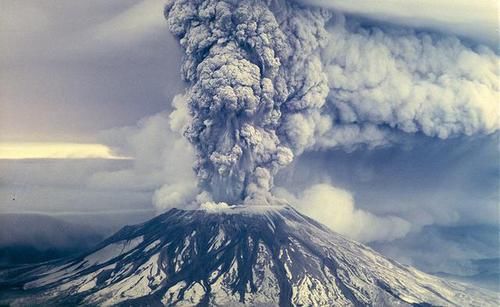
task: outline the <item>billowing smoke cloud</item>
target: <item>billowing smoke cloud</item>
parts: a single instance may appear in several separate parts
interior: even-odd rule
[[[236,203],[241,201],[267,203],[274,174],[293,160],[293,150],[299,150],[301,135],[294,132],[295,126],[293,117],[297,116],[304,121],[314,121],[325,101],[328,91],[326,76],[322,72],[318,49],[326,37],[325,24],[329,15],[320,9],[308,10],[298,8],[295,4],[282,1],[195,1],[177,0],[166,6],[166,15],[170,29],[186,52],[182,70],[183,76],[190,84],[188,103],[193,118],[185,134],[197,149],[198,159],[195,169],[203,187],[211,193],[214,200]]]
[[[187,99],[191,119],[184,133],[196,149],[198,157],[195,168],[201,187],[212,195],[213,200],[231,203],[270,203],[274,175],[304,151],[333,147],[352,148],[363,144],[374,147],[390,143],[405,133],[417,133],[444,138],[457,135],[495,132],[499,126],[496,98],[499,94],[497,55],[485,47],[471,48],[456,38],[392,28],[364,27],[339,15],[320,8],[309,8],[291,1],[214,1],[175,0],[167,4],[165,12],[170,30],[178,39],[185,52],[182,69],[183,78],[190,84]]]
[[[316,184],[303,191],[298,197],[281,188],[276,189],[275,193],[279,196],[288,199],[292,204],[296,208],[305,214],[315,219],[339,233],[362,242],[381,241],[391,241],[406,236],[409,232],[411,228],[411,224],[407,221],[401,218],[394,216],[388,216],[380,217],[369,212],[364,211],[355,207],[355,203],[352,194],[345,190],[337,188],[328,184]]]
[[[194,159],[194,153],[191,145],[182,136],[182,132],[190,120],[184,95],[177,95],[173,100],[174,111],[169,114],[163,112],[143,119],[135,126],[111,129],[102,134],[101,139],[114,148],[117,152],[129,155],[134,157],[133,164],[128,168],[111,171],[96,172],[89,178],[88,183],[91,188],[121,191],[144,191],[153,194],[153,202],[158,210],[162,211],[175,207],[188,207],[197,195],[198,191],[195,177],[191,169]]]
[[[460,135],[491,134],[500,128],[500,111],[498,101],[500,94],[498,56],[490,49],[484,46],[470,47],[455,37],[428,33],[421,33],[407,29],[384,27],[366,27],[341,15],[335,15],[328,25],[328,42],[321,51],[322,69],[328,78],[329,90],[327,101],[313,120],[305,121],[298,114],[290,118],[301,147],[308,149],[329,148],[334,147],[353,148],[361,144],[375,147],[399,141],[405,133],[418,133],[443,139]]]
[[[407,133],[421,132],[427,135],[442,138],[460,134],[491,133],[499,128],[499,111],[498,98],[500,94],[498,56],[486,47],[470,48],[454,37],[448,37],[399,29],[365,28],[340,16],[329,30],[329,43],[323,51],[324,68],[329,80],[329,104],[335,108],[338,122],[349,124],[360,123],[394,128]]]

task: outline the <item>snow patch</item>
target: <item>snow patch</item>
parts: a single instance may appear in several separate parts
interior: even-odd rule
[[[139,245],[143,240],[143,236],[130,240],[126,240],[117,242],[104,247],[97,251],[84,258],[82,261],[86,267],[97,265],[104,263],[127,253]]]
[[[228,203],[222,202],[218,203],[212,202],[205,202],[200,205],[200,210],[203,210],[210,213],[222,212],[226,211],[232,207],[227,204]]]
[[[155,241],[148,245],[144,250],[144,252],[147,252],[153,249],[158,246],[161,242],[159,239]]]

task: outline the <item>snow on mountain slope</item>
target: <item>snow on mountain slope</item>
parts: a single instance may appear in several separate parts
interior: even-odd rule
[[[499,301],[495,294],[457,283],[446,281],[389,260],[365,246],[345,238],[287,206],[242,206],[218,209],[210,208],[204,210],[186,211],[174,209],[143,224],[126,227],[99,245],[92,251],[78,258],[45,264],[24,272],[4,272],[0,279],[9,276],[7,284],[22,284],[26,295],[11,302],[12,306],[33,304],[60,305],[74,304],[93,305],[139,305],[143,306],[162,305],[191,306],[195,305],[236,306],[242,305],[259,306],[365,306],[369,305],[386,306],[496,306]]]

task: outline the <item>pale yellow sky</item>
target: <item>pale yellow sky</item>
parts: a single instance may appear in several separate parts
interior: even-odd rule
[[[131,159],[128,157],[118,156],[113,154],[111,149],[105,145],[99,144],[66,143],[56,143],[52,142],[48,143],[26,142],[8,143],[0,143],[0,159],[7,159],[11,160],[22,159]]]

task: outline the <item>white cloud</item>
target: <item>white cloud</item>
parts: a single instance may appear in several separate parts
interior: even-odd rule
[[[175,109],[171,114],[160,113],[141,120],[135,127],[124,127],[110,130],[103,134],[103,140],[114,147],[118,152],[123,152],[135,158],[131,168],[114,171],[99,172],[92,175],[89,180],[90,186],[96,188],[122,190],[145,190],[154,191],[153,200],[158,209],[162,210],[174,207],[183,207],[189,205],[189,202],[195,198],[197,191],[197,181],[192,170],[194,158],[194,149],[182,135],[182,130],[188,117],[183,95],[178,95],[174,98],[173,105]]]
[[[278,196],[286,199],[296,208],[303,213],[320,222],[337,232],[351,238],[362,242],[379,241],[389,241],[403,237],[410,232],[411,224],[405,220],[394,216],[387,216],[381,217],[355,207],[353,196],[348,191],[325,184],[316,184],[302,192],[298,198],[281,188],[277,188],[276,193]]]
[[[165,184],[159,189],[155,191],[153,198],[153,202],[158,210],[164,211],[168,210],[172,208],[177,208],[190,209],[193,201],[198,193],[198,189],[195,180],[191,181],[168,184]]]

